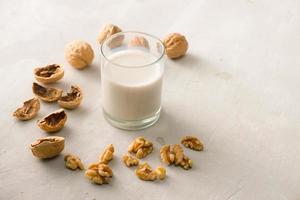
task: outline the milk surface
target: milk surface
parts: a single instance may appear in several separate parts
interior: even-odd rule
[[[145,119],[155,114],[160,109],[161,103],[162,78],[161,63],[156,63],[152,65],[141,67],[140,66],[153,63],[157,58],[145,51],[137,50],[125,50],[120,52],[116,53],[109,57],[110,62],[107,62],[103,72],[102,81],[102,85],[103,107],[104,111],[112,117],[118,120],[138,120]],[[124,67],[111,64],[111,63],[115,63],[123,66]]]

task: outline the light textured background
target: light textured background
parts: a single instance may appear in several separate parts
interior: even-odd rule
[[[300,103],[300,2],[296,0],[200,0],[188,1],[168,0],[162,1],[128,0],[91,1],[65,0],[42,1],[36,0],[19,1],[15,0],[0,0],[0,54],[1,58],[0,75],[1,91],[0,108],[0,199],[90,199],[138,199],[149,200],[159,199],[254,200],[300,200]],[[161,37],[175,31],[185,34],[190,44],[188,55],[177,61],[167,61],[163,95],[163,111],[160,121],[154,126],[143,131],[127,132],[113,128],[103,119],[101,107],[99,49],[96,40],[99,29],[106,23],[116,23],[125,30],[143,31]],[[35,138],[48,136],[34,125],[36,120],[59,107],[55,104],[42,104],[39,115],[33,120],[26,122],[17,121],[10,115],[25,100],[32,97],[31,86],[34,80],[32,72],[34,67],[49,63],[62,63],[65,67],[65,78],[56,85],[66,89],[72,84],[79,84],[83,89],[85,97],[82,106],[76,110],[68,112],[67,126],[57,134],[66,138],[66,147],[64,153],[71,152],[79,155],[85,164],[95,161],[106,144],[114,143],[116,147],[116,158],[111,165],[115,175],[110,184],[102,186],[94,185],[84,178],[82,171],[70,171],[64,168],[63,155],[51,160],[41,161],[32,156],[28,146]],[[205,152],[184,151],[194,160],[194,169],[187,171],[173,167],[167,167],[168,178],[164,181],[152,183],[141,181],[135,177],[134,171],[123,166],[119,160],[132,139],[141,134],[154,142],[155,150],[146,160],[154,167],[160,164],[159,156],[160,136],[166,143],[177,143],[182,136],[188,134],[198,135],[205,142]],[[63,52],[65,44],[74,39],[82,39],[91,43],[96,53],[96,57],[92,66],[84,71],[78,71],[69,66],[64,59]]]

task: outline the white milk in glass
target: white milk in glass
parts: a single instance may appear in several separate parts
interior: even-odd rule
[[[117,52],[107,58],[111,61],[106,63],[106,65],[111,65],[105,67],[105,73],[102,77],[103,107],[105,112],[113,118],[121,120],[141,120],[153,115],[159,111],[161,106],[162,75],[163,73],[160,61],[153,64],[152,63],[158,59],[147,51],[133,50],[128,49],[123,51]]]

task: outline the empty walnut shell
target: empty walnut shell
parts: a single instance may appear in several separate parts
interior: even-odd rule
[[[35,156],[42,159],[55,157],[56,156],[61,152],[63,151],[65,143],[65,139],[63,137],[53,136],[51,137],[46,137],[38,139],[30,145],[30,148],[34,156]]]
[[[46,65],[45,67],[37,68],[34,71],[35,76],[36,80],[42,83],[46,84],[55,82],[61,79],[64,75],[64,71],[61,65],[56,64],[52,64],[50,65]]]
[[[29,120],[35,117],[37,114],[40,108],[40,103],[37,97],[33,98],[24,102],[23,105],[23,107],[18,108],[12,115],[20,120]]]
[[[62,109],[60,109],[48,115],[42,119],[37,122],[37,125],[43,130],[47,132],[56,132],[62,129],[63,128],[65,123],[67,119],[67,115],[65,111]]]
[[[54,88],[46,87],[40,85],[34,82],[32,88],[34,94],[42,100],[46,102],[52,102],[56,101],[61,97],[63,90],[58,88]]]
[[[62,107],[68,109],[74,109],[79,106],[83,98],[83,95],[81,90],[79,86],[71,86],[71,90],[67,95],[63,96],[58,100],[58,104]]]

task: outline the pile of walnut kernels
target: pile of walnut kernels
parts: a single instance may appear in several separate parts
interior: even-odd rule
[[[75,109],[81,104],[83,97],[83,93],[81,89],[78,85],[70,85],[70,91],[64,95],[62,89],[49,86],[53,83],[62,79],[64,75],[64,69],[61,65],[55,64],[50,64],[45,66],[34,68],[34,76],[37,82],[34,82],[32,86],[34,97],[24,102],[22,107],[15,110],[13,116],[22,121],[33,119],[38,113],[41,107],[40,100],[46,103],[50,103],[57,102],[62,109],[53,112],[37,121],[37,126],[44,131],[51,133],[57,132],[63,128],[67,120],[67,112],[63,109]],[[136,166],[135,172],[137,177],[146,181],[163,180],[166,176],[166,168],[158,166],[154,171],[147,162],[141,164],[139,159],[143,159],[153,151],[153,143],[142,137],[137,137],[130,145],[128,149],[129,154],[124,154],[122,158],[123,163],[128,167]],[[95,163],[90,164],[84,174],[88,179],[97,184],[103,184],[108,183],[109,179],[113,177],[113,172],[108,163],[113,159],[115,150],[113,144],[109,144]],[[92,62],[94,58],[94,52],[90,44],[84,41],[77,40],[68,44],[65,49],[65,57],[69,64],[77,69],[83,69],[89,66]],[[40,138],[33,142],[30,146],[33,155],[42,159],[47,159],[55,157],[63,151],[65,144],[65,138],[57,136],[51,136]],[[192,160],[185,155],[183,149],[178,143],[174,145],[165,145],[161,147],[160,152],[161,161],[165,164],[179,166],[186,170],[192,168]],[[185,37],[178,33],[173,33],[166,36],[163,42],[166,50],[166,55],[173,60],[182,57],[187,51],[188,47],[188,43]],[[108,24],[101,30],[97,40],[100,45],[112,35],[122,31],[118,26]],[[69,169],[74,170],[78,169],[83,170],[84,166],[81,160],[78,156],[72,154],[68,154],[64,156],[65,166]],[[187,136],[181,140],[181,144],[188,148],[199,151],[203,150],[203,145],[200,140],[195,137]],[[135,37],[129,42],[128,46],[134,46],[138,47],[149,48],[148,41],[142,37]],[[122,41],[118,41],[118,45],[122,45]]]

